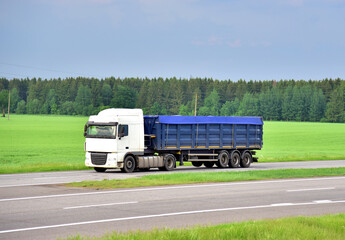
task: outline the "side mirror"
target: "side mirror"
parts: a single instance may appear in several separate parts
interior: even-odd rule
[[[118,135],[119,139],[120,139],[125,136],[125,133],[124,132],[120,132]]]
[[[84,128],[84,137],[86,137],[87,133],[87,127],[89,126],[85,125]]]

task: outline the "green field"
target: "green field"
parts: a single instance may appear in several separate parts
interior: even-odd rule
[[[43,115],[11,115],[9,121],[5,118],[0,118],[0,173],[27,172],[61,170],[73,170],[85,168],[83,164],[84,158],[84,146],[83,127],[88,118],[84,117],[61,116]]]
[[[345,159],[345,124],[333,123],[300,122],[276,122],[264,121],[263,140],[263,149],[258,152],[259,160],[267,162],[268,161],[287,161],[310,160],[332,160]]]
[[[88,118],[75,116],[33,115],[11,115],[10,121],[5,118],[0,118],[0,173],[28,172],[43,171],[68,170],[85,169],[84,164],[84,147],[83,128]],[[266,121],[264,125],[264,143],[263,150],[258,152],[259,162],[270,161],[318,160],[337,159],[345,159],[345,124],[298,122],[272,122]]]
[[[345,239],[345,214],[338,214],[336,215],[329,215],[313,217],[295,217],[272,220],[249,221],[245,222],[224,224],[212,226],[203,226],[189,227],[185,229],[155,229],[151,231],[139,231],[124,233],[119,233],[115,232],[99,237],[92,238],[79,236],[69,237],[68,240],[111,240],[109,239],[126,240],[138,239],[147,240],[155,239],[168,240],[189,240],[228,239],[251,240],[285,240],[289,239],[312,240],[341,240]]]

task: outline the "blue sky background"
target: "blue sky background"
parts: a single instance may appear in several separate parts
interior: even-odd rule
[[[235,81],[240,79],[251,80],[293,79],[318,80],[325,78],[345,78],[345,0],[156,0],[0,0],[0,77],[12,78],[39,77],[43,78],[72,77],[81,76],[102,78],[111,76],[120,77],[176,77],[180,78],[201,77],[208,77],[221,80],[229,79]]]

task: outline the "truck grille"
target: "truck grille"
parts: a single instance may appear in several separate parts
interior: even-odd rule
[[[97,165],[105,165],[107,160],[107,153],[91,153],[91,160],[92,164]]]

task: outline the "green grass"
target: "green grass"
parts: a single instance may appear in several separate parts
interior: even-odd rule
[[[43,115],[18,115],[12,114],[9,121],[5,118],[0,118],[0,173],[32,172],[41,171],[69,170],[86,169],[84,166],[84,148],[83,127],[89,117]],[[259,162],[274,161],[324,160],[333,159],[345,159],[345,124],[298,122],[275,122],[265,121],[264,126],[264,141],[263,150],[258,151]]]
[[[63,170],[70,170],[85,169],[84,162],[83,127],[87,120],[87,117],[56,116],[50,115],[11,115],[9,121],[5,118],[0,118],[0,173],[29,172]]]
[[[228,172],[185,173],[178,173],[154,175],[148,175],[137,178],[133,178],[118,180],[119,179],[98,181],[85,181],[66,184],[66,186],[73,187],[83,187],[101,189],[128,188],[150,186],[159,186],[166,185],[187,184],[199,183],[218,182],[225,182],[242,181],[253,180],[278,179],[312,177],[331,176],[345,176],[345,167],[343,168],[332,168],[310,169],[294,169],[272,170],[263,170],[239,172],[238,171]]]
[[[263,149],[257,153],[260,161],[285,161],[318,160],[345,159],[345,124],[329,123],[294,122],[276,122],[264,121],[263,140]]]
[[[224,224],[212,226],[199,226],[182,229],[154,229],[150,231],[134,231],[126,233],[121,233],[115,232],[107,234],[102,237],[96,238],[83,237],[79,235],[67,238],[69,240],[84,240],[89,239],[108,240],[112,239],[123,240],[137,239],[144,240],[160,239],[161,240],[190,240],[229,239],[252,240],[283,240],[290,239],[313,240],[341,240],[345,239],[345,214],[338,214],[336,215],[329,215],[313,217],[295,217],[272,220],[249,221],[245,222],[237,223]]]

